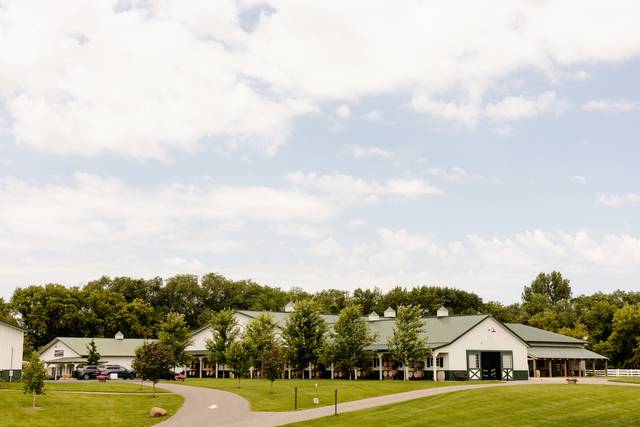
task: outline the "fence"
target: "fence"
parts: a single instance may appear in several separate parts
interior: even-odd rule
[[[608,369],[606,373],[609,376],[636,376],[640,377],[640,369]],[[605,370],[595,370],[595,376],[605,376]],[[586,373],[587,376],[593,376],[593,370],[587,370]]]

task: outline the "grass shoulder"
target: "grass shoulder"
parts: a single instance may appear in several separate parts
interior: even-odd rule
[[[162,421],[167,418],[149,418],[149,409],[154,406],[160,406],[167,410],[170,417],[179,409],[183,402],[183,398],[179,395],[170,393],[159,394],[154,398],[150,395],[137,393],[125,394],[83,394],[67,393],[47,384],[44,395],[37,396],[37,409],[31,409],[31,395],[24,395],[20,389],[6,389],[0,393],[0,406],[4,415],[0,423],[7,427],[22,427],[26,426],[35,427],[73,427],[77,426],[146,427]]]
[[[340,427],[356,424],[371,426],[385,426],[389,425],[414,427],[427,425],[456,426],[464,425],[483,426],[507,425],[512,426],[564,426],[640,425],[640,413],[636,409],[640,403],[640,394],[635,387],[615,387],[604,385],[524,385],[520,386],[503,387],[453,392],[380,407],[343,414],[290,425],[301,427],[311,427],[329,425]]]
[[[231,379],[197,378],[188,378],[184,384],[189,385],[224,390],[238,394],[246,398],[250,403],[253,411],[289,411],[294,410],[294,399],[296,387],[298,398],[298,409],[307,409],[320,406],[332,405],[334,401],[334,391],[338,390],[338,402],[344,402],[351,401],[384,395],[435,387],[444,387],[465,384],[486,384],[487,382],[472,381],[466,382],[400,381],[356,380],[278,380],[274,382],[272,390],[268,380],[258,379],[242,379],[239,388],[237,380]],[[313,403],[316,397],[320,403]]]
[[[148,393],[152,392],[152,386],[141,385],[139,381],[126,381],[122,380],[102,382],[88,380],[90,381],[49,381],[45,382],[45,391],[80,392],[111,392],[134,393]],[[22,390],[23,386],[21,382],[0,382],[0,390]],[[156,386],[156,393],[161,393],[168,391]]]
[[[607,380],[610,382],[623,383],[636,384],[640,384],[640,377],[616,377],[612,379]]]

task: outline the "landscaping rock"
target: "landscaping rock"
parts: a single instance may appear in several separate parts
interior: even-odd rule
[[[152,417],[163,417],[167,415],[167,411],[165,409],[158,407],[152,407],[149,414],[151,418]]]

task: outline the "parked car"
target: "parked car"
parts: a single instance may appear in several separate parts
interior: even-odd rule
[[[73,372],[74,378],[87,380],[96,378],[96,376],[100,375],[100,370],[103,366],[95,365],[81,365]]]
[[[135,372],[120,365],[107,364],[101,367],[99,371],[101,375],[109,376],[112,374],[117,374],[118,378],[131,379],[135,378]]]

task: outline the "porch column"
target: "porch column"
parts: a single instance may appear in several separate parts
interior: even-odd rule
[[[203,366],[203,357],[199,357],[199,378],[202,378]]]
[[[383,380],[383,368],[382,364],[383,362],[382,357],[382,353],[378,353],[379,371],[379,380]]]
[[[254,368],[252,367],[250,367],[250,379],[253,379],[253,372]]]
[[[311,373],[312,371],[311,364],[309,361],[308,368],[309,372],[308,377],[308,379],[311,379]]]
[[[605,376],[608,376],[608,359],[605,359]]]
[[[357,380],[357,373],[358,369],[356,368],[354,368],[354,380]]]
[[[548,362],[548,366],[549,378],[552,378],[553,376],[553,359],[550,359]]]
[[[563,367],[563,376],[568,376],[568,361],[566,360],[564,360]]]
[[[219,373],[218,375],[219,366],[217,361],[215,364],[215,377],[217,380]]]
[[[438,354],[434,353],[432,355],[432,365],[433,377],[433,381],[437,381],[437,368],[436,363],[437,359],[437,355]]]
[[[332,361],[331,365],[330,370],[331,368],[331,380],[335,379],[334,378],[334,364]]]
[[[596,363],[595,359],[593,360],[592,361],[592,376],[595,377],[596,375]]]
[[[290,381],[291,377],[291,368],[287,366],[288,378]]]

